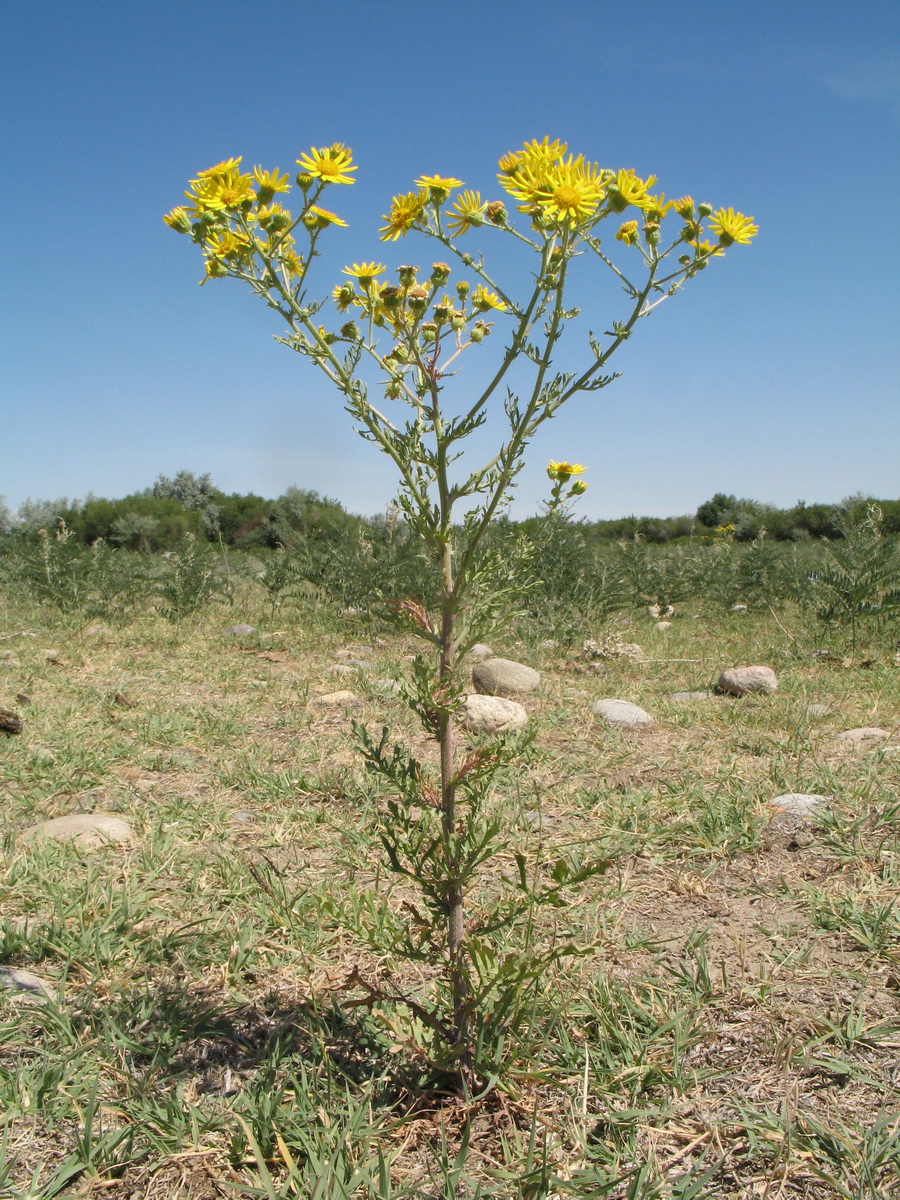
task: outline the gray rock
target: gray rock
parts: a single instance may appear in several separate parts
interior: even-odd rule
[[[669,694],[667,699],[680,703],[690,703],[711,699],[711,692],[704,690],[690,690],[688,691],[677,691]]]
[[[55,999],[55,995],[45,982],[37,976],[25,970],[4,967],[0,967],[0,988],[10,993],[20,993],[30,998],[42,1001],[48,999]]]
[[[817,794],[787,793],[775,797],[769,801],[770,806],[779,812],[797,816],[806,817],[828,808],[833,798]]]
[[[737,613],[742,612],[746,612],[748,607],[746,604],[740,603],[736,603],[731,606],[731,611]]]
[[[359,707],[362,702],[352,691],[346,690],[341,690],[335,692],[326,694],[311,698],[309,703],[326,707]]]
[[[226,628],[224,632],[228,635],[238,637],[244,637],[252,635],[256,632],[256,627],[245,623],[236,623]]]
[[[336,651],[334,657],[340,661],[347,661],[357,659],[364,659],[367,652],[367,648],[362,646],[352,646]]]
[[[885,739],[889,736],[889,732],[881,727],[861,727],[842,732],[837,735],[837,740],[853,746],[858,749],[864,749],[872,747]]]
[[[527,724],[528,716],[524,708],[518,703],[495,695],[473,694],[464,699],[461,710],[462,723],[470,732],[491,734],[503,731],[523,728]]]
[[[811,718],[819,718],[829,715],[832,711],[829,706],[819,703],[809,703],[806,708],[806,715]]]
[[[467,657],[474,662],[480,662],[486,659],[494,656],[492,650],[487,644],[477,643],[469,651]]]
[[[46,840],[61,842],[74,842],[84,846],[94,846],[112,843],[133,844],[133,831],[129,821],[117,815],[96,812],[69,814],[42,822],[25,830],[21,836],[22,841],[30,844]]]
[[[642,708],[632,703],[620,699],[606,698],[597,701],[591,705],[591,711],[608,725],[624,730],[632,730],[646,729],[653,725],[653,718]]]
[[[777,690],[778,684],[774,671],[770,667],[756,665],[732,668],[722,672],[717,683],[720,690],[738,697],[750,694],[772,694]]]
[[[344,663],[329,665],[324,671],[324,675],[331,677],[345,678],[355,675],[354,669],[351,665]]]
[[[658,631],[665,631],[671,627],[671,622],[667,620],[663,620],[656,623],[654,627]]]
[[[507,659],[492,657],[478,663],[473,667],[472,676],[476,690],[482,694],[506,696],[532,692],[540,685],[540,674],[531,667]]]

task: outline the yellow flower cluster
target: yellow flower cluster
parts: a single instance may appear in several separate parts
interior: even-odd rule
[[[257,165],[250,174],[241,170],[241,158],[230,158],[198,173],[185,195],[189,205],[176,207],[164,216],[164,222],[179,233],[190,233],[203,248],[207,278],[217,278],[248,267],[256,254],[271,261],[291,279],[303,276],[305,261],[296,253],[293,231],[301,223],[312,238],[330,225],[347,225],[338,215],[314,203],[329,184],[352,184],[355,169],[350,149],[340,142],[328,147],[313,148],[296,161],[301,170],[295,180],[305,196],[302,210],[297,217],[274,199],[292,190],[289,175],[277,168],[270,170]]]

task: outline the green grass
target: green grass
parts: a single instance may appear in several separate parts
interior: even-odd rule
[[[241,585],[233,608],[206,608],[173,626],[150,611],[97,633],[86,617],[35,608],[12,586],[4,596],[0,648],[14,648],[19,666],[0,665],[0,702],[22,714],[24,732],[0,740],[0,965],[36,973],[59,998],[48,1004],[0,993],[0,1197],[137,1197],[503,1198],[598,1197],[675,1200],[795,1197],[886,1200],[900,1189],[900,856],[900,746],[897,735],[861,754],[834,740],[840,729],[877,724],[895,732],[900,718],[900,674],[887,633],[869,642],[863,667],[834,628],[823,633],[791,608],[733,615],[683,604],[670,630],[658,633],[642,611],[582,625],[584,638],[618,630],[652,661],[606,660],[594,671],[571,638],[531,622],[493,648],[542,670],[543,691],[524,700],[538,735],[528,753],[499,779],[490,804],[511,838],[470,899],[473,918],[493,912],[521,852],[538,879],[560,858],[612,858],[612,867],[537,920],[535,948],[572,937],[583,951],[545,974],[527,995],[514,1036],[496,1024],[500,1085],[469,1103],[443,1088],[418,1052],[411,1015],[354,985],[354,976],[427,996],[440,982],[433,964],[405,959],[397,937],[415,924],[416,895],[389,875],[376,834],[381,798],[351,741],[351,716],[406,741],[427,762],[435,756],[402,703],[378,681],[403,676],[415,647],[363,616],[341,618],[312,599],[274,613],[262,589]],[[133,847],[25,846],[22,831],[47,817],[95,809],[127,815],[137,832]],[[670,691],[710,688],[725,665],[771,664],[781,681],[775,697],[674,702]],[[641,703],[658,723],[639,739],[604,730],[588,710],[603,695]],[[813,826],[773,825],[767,801],[783,791],[819,792],[835,799]],[[377,672],[347,681],[323,674],[341,649],[361,645]],[[362,700],[355,712],[317,707],[309,699],[349,686]],[[251,621],[259,632],[243,639],[223,635],[231,621]],[[827,716],[808,716],[810,702],[828,704]]]

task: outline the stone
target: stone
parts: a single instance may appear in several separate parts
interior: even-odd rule
[[[94,846],[113,843],[122,844],[133,844],[133,834],[130,822],[117,815],[100,812],[69,814],[42,822],[25,830],[20,839],[28,844],[47,840],[61,842],[73,842],[85,846]]]
[[[678,703],[690,703],[710,699],[712,694],[705,690],[688,690],[686,691],[678,691],[668,694],[668,699]]]
[[[858,749],[867,749],[886,739],[889,735],[888,731],[880,727],[862,727],[845,731],[836,735],[838,741],[851,745]]]
[[[226,635],[237,637],[246,637],[256,633],[256,627],[246,623],[237,623],[227,627],[224,631]]]
[[[637,662],[647,662],[647,657],[640,645],[623,641],[621,634],[613,633],[599,639],[586,639],[582,644],[582,652],[585,657],[591,660],[604,660],[618,658],[623,658]],[[591,664],[596,667],[596,662]]]
[[[806,715],[811,718],[819,718],[829,715],[832,711],[829,706],[819,703],[809,703],[806,709]]]
[[[479,662],[489,658],[494,657],[492,649],[487,644],[477,643],[469,650],[467,657],[475,662]]]
[[[591,711],[608,725],[624,730],[631,731],[648,728],[653,725],[653,718],[642,708],[630,702],[618,699],[606,698],[597,701],[591,705]]]
[[[353,667],[345,663],[339,663],[328,666],[323,672],[326,676],[333,677],[339,677],[346,678],[355,674]]]
[[[655,629],[659,631],[665,631],[671,627],[671,622],[666,620],[662,620],[655,624]]]
[[[525,709],[518,703],[495,695],[473,694],[464,699],[461,710],[461,716],[464,727],[471,732],[492,734],[515,729],[521,729],[527,724],[528,716]]]
[[[336,651],[334,656],[337,660],[345,662],[356,659],[364,659],[367,652],[367,648],[360,646],[353,646]]]
[[[770,806],[779,812],[797,816],[806,817],[829,807],[832,797],[815,794],[787,793],[775,797],[769,801]]]
[[[352,691],[346,690],[341,690],[335,692],[326,694],[311,698],[309,703],[329,707],[359,707],[362,702]]]
[[[14,652],[10,650],[0,651],[0,665],[12,668],[20,666],[20,661]]]
[[[479,662],[473,667],[472,676],[476,690],[482,694],[506,696],[532,692],[540,685],[540,674],[531,667],[507,659],[492,657]]]
[[[746,612],[749,607],[745,604],[741,603],[736,603],[731,606],[731,611],[737,613]]]
[[[739,697],[749,694],[772,694],[777,690],[778,684],[774,671],[769,667],[756,665],[728,669],[722,672],[718,681],[718,686],[721,691]]]
[[[347,661],[347,665],[353,669],[360,672],[370,672],[376,669],[374,664],[370,661],[362,658],[355,658]]]
[[[387,678],[373,680],[371,686],[378,691],[387,694],[397,694],[402,693],[403,689],[402,685],[396,680]]]
[[[55,999],[54,994],[45,982],[37,976],[28,971],[7,967],[0,967],[0,989],[14,994],[20,993],[32,999],[37,1000]]]

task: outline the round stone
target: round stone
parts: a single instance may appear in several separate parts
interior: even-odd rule
[[[887,730],[879,727],[861,727],[842,732],[837,735],[837,740],[852,745],[858,749],[864,749],[875,745],[887,738],[889,734]]]
[[[522,728],[527,724],[528,716],[525,709],[516,702],[495,695],[472,694],[464,698],[461,710],[461,717],[464,727],[471,732],[492,734]]]
[[[623,700],[611,698],[605,698],[597,701],[591,705],[591,712],[597,716],[605,723],[615,728],[629,731],[645,729],[653,725],[653,719],[647,712],[637,705]]]
[[[719,689],[729,694],[740,697],[749,694],[773,694],[778,688],[777,676],[770,667],[755,665],[728,669],[722,672],[718,681]]]
[[[112,843],[129,844],[133,843],[133,834],[130,822],[122,817],[102,812],[69,814],[42,822],[25,830],[22,835],[22,840],[27,843],[34,843],[46,840],[61,842],[74,842],[86,846],[94,846]]]
[[[501,658],[492,657],[476,664],[473,669],[472,676],[476,690],[482,694],[506,696],[532,692],[540,685],[540,675],[536,670],[523,664]]]
[[[250,624],[242,623],[236,623],[226,628],[225,633],[230,636],[243,637],[249,636],[256,632],[256,628]]]

